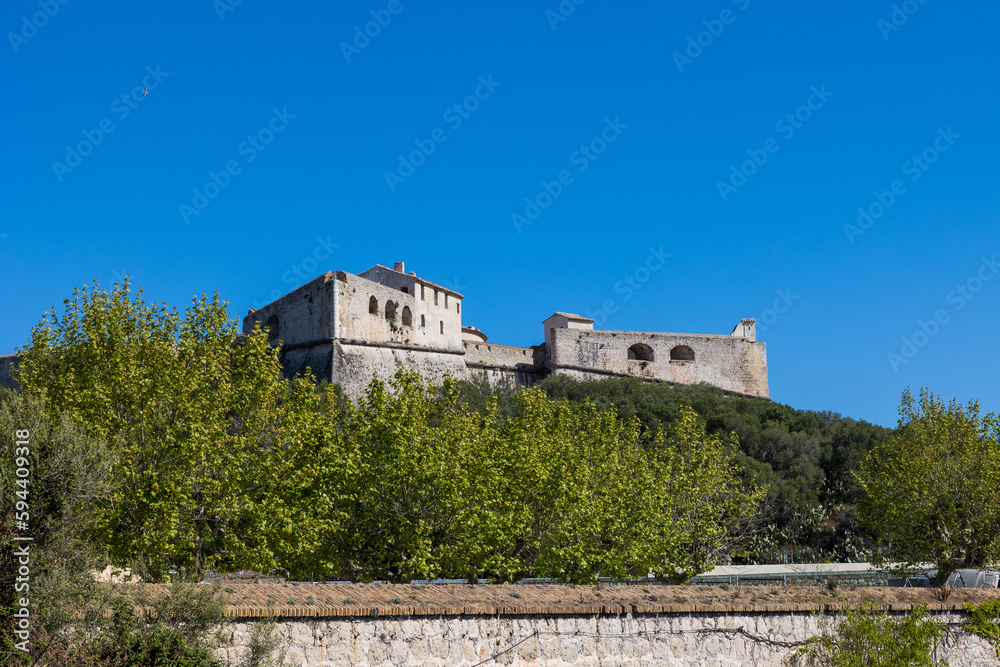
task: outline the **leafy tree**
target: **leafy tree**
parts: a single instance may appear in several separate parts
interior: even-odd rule
[[[947,667],[947,661],[934,661],[933,650],[944,634],[945,624],[929,619],[926,606],[916,606],[911,613],[900,619],[895,619],[870,607],[866,609],[848,612],[847,618],[839,624],[837,639],[825,635],[808,651],[823,664],[833,667]]]
[[[737,440],[734,433],[725,438],[709,434],[693,409],[682,406],[679,419],[665,432],[661,430],[656,435],[649,450],[650,459],[646,467],[652,474],[652,484],[648,490],[648,515],[643,517],[645,525],[652,529],[642,546],[645,552],[656,556],[648,568],[660,578],[681,581],[712,568],[717,562],[725,562],[745,548],[757,513],[766,491],[741,482],[739,468],[736,462]]]
[[[25,393],[52,420],[69,418],[76,432],[106,445],[107,485],[89,501],[85,533],[120,565],[129,565],[147,580],[162,580],[171,568],[196,578],[204,568],[282,570],[295,577],[408,580],[441,576],[549,576],[573,582],[654,571],[664,578],[687,577],[738,550],[762,493],[742,479],[733,438],[710,434],[692,409],[678,404],[670,428],[644,428],[636,417],[623,418],[600,403],[554,399],[539,390],[469,391],[449,379],[440,387],[426,386],[415,372],[400,371],[389,384],[376,379],[356,403],[307,374],[290,382],[283,380],[277,354],[259,329],[242,338],[217,297],[196,299],[183,316],[163,305],[148,304],[125,283],[109,291],[84,288],[67,301],[64,316],[51,311],[33,331],[31,346],[22,352],[20,380]]]
[[[0,389],[0,448],[7,454],[0,459],[0,615],[3,627],[0,664],[46,667],[93,667],[109,665],[188,665],[202,667],[218,665],[209,655],[204,630],[221,620],[221,607],[217,593],[198,586],[172,588],[172,596],[148,599],[120,585],[98,583],[91,572],[103,570],[108,561],[100,544],[89,540],[98,502],[110,492],[114,454],[101,439],[86,435],[66,416],[52,424],[37,397]],[[11,620],[19,598],[28,598],[31,627],[27,653],[13,646]],[[29,551],[31,573],[28,588],[14,589],[17,560],[12,554],[27,543],[13,541],[14,536],[30,536]],[[16,467],[27,467],[27,531],[13,523],[22,486],[17,484]],[[158,611],[156,618],[139,619],[127,593],[141,606]],[[29,452],[18,452],[15,440],[27,440]]]
[[[94,530],[99,543],[106,544],[115,562],[131,565],[146,579],[161,579],[172,566],[195,574],[205,567],[268,567],[272,560],[255,535],[265,509],[257,501],[279,417],[279,404],[285,388],[277,355],[260,330],[241,338],[217,296],[196,298],[183,317],[166,306],[145,303],[141,290],[133,295],[127,281],[108,292],[96,286],[76,291],[60,317],[53,308],[33,330],[31,344],[21,352],[20,383],[25,393],[42,398],[52,420],[68,413],[88,435],[108,440],[114,453],[112,478],[116,481],[108,495],[97,502]]]
[[[708,435],[692,410],[682,410],[682,420],[669,432],[643,435],[636,419],[624,421],[592,404],[550,399],[538,389],[512,393],[505,418],[496,400],[482,400],[475,410],[463,401],[459,386],[447,379],[442,387],[425,386],[415,372],[401,371],[388,383],[375,379],[357,404],[296,385],[289,397],[286,417],[295,424],[279,429],[288,437],[275,460],[270,506],[281,508],[276,515],[295,517],[285,531],[267,531],[282,538],[271,549],[280,564],[296,576],[314,576],[318,572],[349,578],[407,581],[412,578],[485,577],[507,580],[525,576],[545,576],[575,582],[656,571],[666,578],[686,578],[737,549],[762,494],[740,482],[732,441]]]
[[[73,623],[73,617],[96,593],[96,585],[87,570],[104,568],[100,551],[92,548],[87,538],[86,527],[94,521],[91,500],[106,495],[109,484],[110,453],[101,440],[85,436],[69,419],[63,418],[54,423],[49,421],[37,399],[8,390],[0,389],[0,521],[0,652],[13,664],[24,657],[24,664],[41,663],[47,656],[62,650],[58,636]],[[26,655],[14,647],[13,615],[21,598],[28,598],[32,625],[30,653]],[[31,571],[30,588],[15,589],[19,560],[14,551],[22,549],[28,547]],[[17,468],[26,468],[29,472],[27,477],[16,476]],[[31,542],[15,541],[17,536],[33,538]],[[23,520],[27,527],[17,525],[14,519]],[[28,442],[27,446],[17,445],[17,441]]]
[[[854,521],[854,506],[861,492],[853,473],[863,455],[889,438],[890,430],[827,412],[801,411],[760,398],[735,395],[707,385],[686,386],[643,382],[628,377],[584,382],[556,374],[536,385],[552,397],[579,401],[592,400],[598,407],[615,410],[621,419],[638,418],[645,432],[652,433],[679,420],[682,406],[692,407],[705,422],[707,433],[725,437],[735,431],[740,445],[736,460],[744,481],[768,489],[763,511],[768,526],[754,534],[752,550],[740,559],[751,562],[774,562],[782,546],[797,545],[796,560],[865,560],[871,545],[869,535]]]
[[[932,562],[937,570],[932,580],[935,585],[945,585],[950,574],[958,569],[984,566],[1000,559],[1000,465],[1000,422],[994,413],[981,414],[976,400],[963,407],[954,400],[947,404],[925,388],[917,400],[909,391],[903,392],[898,433],[889,443],[869,454],[861,464],[858,479],[865,492],[859,506],[860,519],[879,537],[882,549],[877,556],[876,562],[899,561],[910,567]]]
[[[325,516],[326,526],[316,532],[317,551],[302,551],[303,567],[316,558],[343,577],[397,581],[438,576],[460,570],[464,576],[475,571],[477,544],[491,539],[477,519],[483,515],[479,500],[489,489],[490,457],[482,452],[481,417],[457,406],[454,383],[448,382],[440,389],[423,384],[415,372],[400,371],[389,385],[375,378],[357,404],[349,402],[313,413],[310,426],[295,430],[327,465],[317,465],[302,480],[302,487],[311,502],[303,503],[306,528]]]
[[[967,617],[962,626],[970,632],[989,640],[993,645],[1000,659],[1000,600],[991,600],[975,605],[968,603],[962,606]]]
[[[551,400],[539,391],[529,389],[516,394],[516,416],[504,421],[491,438],[501,474],[490,509],[510,517],[511,534],[497,547],[522,576],[544,576],[572,582],[592,581],[597,575],[624,576],[641,565],[643,544],[639,543],[644,518],[649,516],[644,503],[653,480],[639,438],[638,422],[621,422],[612,411],[599,410],[593,404]]]

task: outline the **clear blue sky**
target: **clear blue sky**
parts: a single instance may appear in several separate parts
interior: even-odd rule
[[[944,397],[978,398],[986,409],[1000,410],[999,279],[991,259],[1000,253],[1000,138],[998,81],[1000,4],[983,0],[831,3],[700,0],[688,3],[380,1],[278,4],[259,0],[89,3],[81,0],[10,0],[3,5],[0,84],[5,91],[0,230],[0,352],[23,346],[43,312],[94,279],[107,286],[126,273],[154,299],[184,308],[194,294],[218,290],[237,316],[302,282],[331,268],[358,272],[376,263],[407,262],[407,269],[465,293],[464,319],[500,343],[528,346],[542,341],[541,321],[556,310],[594,314],[605,329],[727,334],[741,317],[757,317],[768,352],[771,395],[777,401],[892,425],[902,388],[927,386]],[[858,226],[859,206],[877,215]]]

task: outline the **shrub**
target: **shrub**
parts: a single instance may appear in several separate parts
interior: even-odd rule
[[[1000,617],[1000,601],[993,600],[981,603],[978,607],[971,604],[964,605],[963,609],[968,616],[963,626],[967,630],[992,642],[997,652],[998,657],[1000,657]]]
[[[846,619],[839,624],[837,639],[826,636],[820,637],[808,652],[822,664],[832,667],[947,667],[947,661],[934,661],[933,650],[945,632],[945,625],[927,618],[928,614],[926,606],[916,606],[911,615],[898,619],[876,611],[870,602],[867,609],[849,612]]]

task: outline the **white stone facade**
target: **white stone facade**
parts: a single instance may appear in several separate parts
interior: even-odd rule
[[[462,324],[462,294],[418,277],[398,262],[392,270],[379,264],[357,275],[342,271],[328,272],[257,311],[251,311],[243,320],[244,334],[257,325],[268,328],[275,342],[282,342],[282,361],[289,375],[303,373],[308,366],[318,378],[340,383],[352,397],[360,394],[375,375],[387,379],[401,366],[415,368],[429,381],[439,382],[446,374],[464,380],[480,372],[493,382],[508,379],[525,386],[549,374],[565,374],[581,378],[629,376],[646,380],[685,384],[706,383],[740,394],[768,397],[766,350],[764,343],[756,341],[754,320],[742,320],[729,335],[594,331],[592,319],[558,311],[543,322],[543,344],[527,348],[492,344],[483,331]]]
[[[805,667],[808,663],[793,645],[825,633],[832,634],[843,615],[820,613],[764,613],[758,614],[654,614],[607,616],[451,616],[318,619],[278,619],[277,630],[286,643],[286,664],[298,667],[337,667],[351,665],[378,667],[426,666],[445,667],[471,667],[475,665],[640,667],[645,666],[762,667]],[[996,667],[999,663],[994,646],[952,624],[937,651],[937,658],[947,660],[951,667]],[[241,656],[253,623],[242,621],[227,624],[224,633],[234,644],[218,652],[221,658],[236,660]],[[963,619],[959,613],[931,613],[933,620],[955,624]]]

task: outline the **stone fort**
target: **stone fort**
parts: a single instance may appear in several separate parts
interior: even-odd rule
[[[765,344],[756,340],[754,319],[742,319],[728,335],[666,333],[594,330],[592,319],[558,311],[543,321],[543,342],[527,348],[491,343],[483,331],[462,324],[462,294],[409,273],[400,261],[391,269],[379,264],[357,275],[341,271],[329,271],[258,310],[251,310],[243,320],[243,333],[249,333],[257,324],[268,331],[270,342],[281,345],[280,356],[287,375],[294,376],[310,368],[317,378],[341,384],[348,396],[360,396],[374,374],[388,379],[401,367],[416,369],[426,380],[439,381],[447,374],[462,380],[483,374],[491,383],[509,381],[525,387],[552,373],[583,379],[626,377],[680,384],[706,383],[739,394],[769,398]]]

